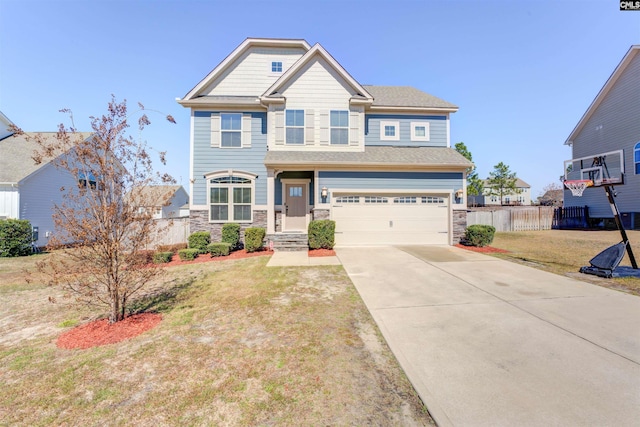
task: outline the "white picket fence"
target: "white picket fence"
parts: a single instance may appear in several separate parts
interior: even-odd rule
[[[497,231],[503,232],[516,231],[547,230],[552,228],[554,208],[549,206],[540,206],[538,207],[522,207],[500,208],[493,210],[480,210],[467,212],[467,226],[475,224],[491,225],[495,227]]]

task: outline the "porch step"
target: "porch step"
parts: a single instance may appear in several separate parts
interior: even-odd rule
[[[272,242],[274,251],[303,251],[308,250],[308,235],[305,233],[277,233],[266,236],[266,240]]]

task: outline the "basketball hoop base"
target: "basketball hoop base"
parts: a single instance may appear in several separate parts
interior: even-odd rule
[[[601,269],[596,267],[589,266],[587,267],[581,267],[579,271],[580,273],[594,275],[599,277],[608,278],[633,277],[640,278],[640,269],[635,269],[629,266],[619,266],[612,270]]]

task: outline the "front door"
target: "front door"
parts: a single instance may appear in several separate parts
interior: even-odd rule
[[[306,212],[307,188],[306,184],[299,183],[285,184],[285,208],[284,231],[306,231]]]

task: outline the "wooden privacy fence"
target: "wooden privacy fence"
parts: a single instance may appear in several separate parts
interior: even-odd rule
[[[588,206],[572,206],[574,207],[557,208],[555,209],[553,219],[553,229],[579,229],[588,228],[589,218]]]
[[[183,217],[185,218],[162,219],[157,219],[159,227],[164,231],[158,235],[153,237],[151,247],[153,249],[160,245],[168,245],[181,243],[185,243],[188,241],[189,231],[189,217]]]
[[[515,208],[509,208],[493,210],[485,210],[469,211],[467,214],[467,225],[479,224],[495,226],[496,230],[501,232],[516,231],[547,230],[552,228],[553,218],[553,207],[547,206],[541,206],[537,207]]]

